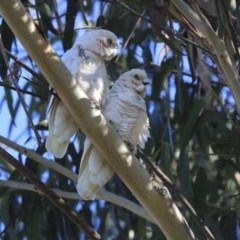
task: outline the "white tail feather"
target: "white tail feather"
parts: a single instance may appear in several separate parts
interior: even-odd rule
[[[110,167],[101,156],[97,150],[89,140],[88,137],[85,141],[84,147],[84,151],[81,162],[78,181],[77,186],[77,190],[79,194],[83,199],[88,200],[94,200],[98,191],[108,182],[113,175],[113,171]]]
[[[49,134],[46,140],[45,146],[46,146],[47,151],[48,151],[54,154],[54,156],[58,158],[62,158],[64,155],[66,153],[70,138],[76,133],[77,129],[78,129],[76,125],[73,121],[70,114],[67,112],[62,102],[61,102],[57,99],[55,99],[52,106],[49,123]]]

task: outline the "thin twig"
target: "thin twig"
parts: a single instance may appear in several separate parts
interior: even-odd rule
[[[34,93],[33,92],[21,89],[18,89],[21,93],[30,95],[34,97],[37,97],[44,100],[48,100],[48,97],[45,96],[40,94]],[[14,91],[18,91],[17,90],[15,87],[11,86],[8,84],[4,82],[0,82],[0,86],[5,87],[3,88],[7,88]]]
[[[44,184],[28,169],[12,156],[3,149],[0,146],[0,155],[2,160],[12,165],[31,182],[35,185],[37,189],[43,193],[50,201],[74,223],[80,228],[88,235],[90,239],[101,239],[101,237],[94,229],[78,216],[72,208],[61,198]]]
[[[141,22],[142,18],[144,15],[146,11],[147,10],[144,10],[141,15],[139,18],[138,16],[138,18],[130,33],[123,46],[121,52],[117,57],[115,61],[115,63],[117,63],[120,57],[124,51],[124,50],[127,46],[129,44],[130,40],[134,33],[139,23]]]

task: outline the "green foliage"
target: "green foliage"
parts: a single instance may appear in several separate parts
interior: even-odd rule
[[[221,70],[216,68],[214,53],[208,51],[203,42],[194,40],[191,30],[171,16],[166,10],[168,6],[167,0],[164,6],[154,5],[154,1],[78,1],[70,0],[65,3],[48,0],[36,0],[32,6],[28,5],[30,14],[38,18],[36,22],[48,41],[53,43],[60,55],[72,46],[77,33],[76,27],[86,27],[101,26],[114,32],[119,37],[123,48],[117,62],[113,61],[107,65],[110,79],[114,82],[119,74],[129,69],[139,67],[145,69],[152,80],[152,86],[147,99],[151,129],[151,137],[148,142],[145,151],[155,164],[161,168],[193,206],[196,211],[213,233],[217,239],[237,239],[235,233],[239,217],[240,153],[240,124],[230,90],[225,84]],[[28,121],[21,109],[21,103],[16,93],[10,72],[14,71],[14,64],[18,66],[16,77],[19,89],[27,104],[29,113],[36,124],[46,118],[47,101],[50,94],[47,82],[43,78],[27,52],[23,51],[3,19],[0,28],[4,48],[20,60],[13,59],[8,53],[10,70],[1,54],[0,61],[1,67],[0,104],[1,116],[9,112],[12,119],[5,125],[9,130],[5,137],[15,141],[17,135],[14,131],[19,128],[23,140],[22,144],[34,149],[37,153],[50,159],[52,158],[42,146],[36,146],[36,136],[32,133],[30,123],[25,129],[21,124]],[[4,188],[0,187],[0,239],[87,239],[83,232],[70,221],[43,196],[30,192],[13,188]],[[129,235],[133,234],[133,239],[165,239],[161,231],[153,224],[126,210],[102,201],[86,202],[74,200],[67,200],[69,205],[101,234],[103,239],[131,239]],[[74,182],[19,153],[19,160],[50,187],[72,192],[76,192]],[[80,133],[69,146],[68,153],[63,159],[54,159],[58,163],[77,173],[82,152],[84,136]],[[227,1],[226,7],[231,11],[232,26],[228,28],[229,21],[221,31],[222,36],[239,48],[239,0],[235,7]],[[110,191],[136,202],[135,198],[116,176],[105,187]],[[0,159],[0,179],[22,182],[28,181]],[[222,27],[226,16],[222,5],[218,3],[219,12],[213,17],[210,12],[205,13],[214,28]],[[187,210],[178,202],[184,215],[195,233],[198,239],[207,239]],[[206,79],[202,77],[203,72],[199,72],[197,65],[201,59],[210,73]],[[47,133],[44,125],[38,125],[39,132],[43,143]],[[236,25],[234,35],[228,32]],[[199,48],[202,52],[203,58],[198,55]],[[35,141],[34,147],[30,145],[31,140]],[[230,45],[229,52],[235,52]],[[234,58],[240,54],[234,53]],[[22,115],[20,120],[17,113]],[[25,65],[30,66],[30,71]]]

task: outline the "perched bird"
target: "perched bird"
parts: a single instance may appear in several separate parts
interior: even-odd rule
[[[150,83],[145,71],[138,69],[133,69],[121,75],[119,78],[114,84],[111,90],[109,99],[103,111],[103,114],[108,121],[113,125],[115,129],[123,139],[125,141],[135,148],[138,146],[144,149],[145,142],[149,136],[149,122],[147,114],[145,101],[146,89],[146,85]],[[114,172],[104,159],[102,158],[100,154],[88,138],[86,138],[84,145],[84,150],[81,161],[80,166],[77,187],[77,191],[82,198],[86,200],[94,200],[97,193],[106,183],[113,176]]]
[[[107,74],[104,62],[112,59],[117,54],[119,43],[117,38],[111,31],[100,29],[88,31],[75,43],[73,47],[62,56],[62,60],[72,74],[76,79],[79,85],[93,103],[100,109],[104,106],[109,96],[109,89],[107,81]],[[54,97],[53,101],[51,104],[49,124],[49,133],[45,145],[47,150],[52,153],[58,158],[62,158],[66,152],[71,137],[77,132],[78,128],[72,118],[59,98]]]

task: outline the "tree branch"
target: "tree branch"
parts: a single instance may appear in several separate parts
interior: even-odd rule
[[[152,181],[150,176],[132,153],[130,153],[128,148],[110,124],[105,120],[100,111],[95,109],[93,104],[87,97],[70,73],[49,44],[39,33],[27,11],[19,0],[0,0],[0,11],[4,19],[41,70],[44,76],[54,88],[79,128],[87,135],[94,144],[100,153],[125,184],[139,201],[147,210],[168,239],[195,239],[184,218],[173,201],[167,189],[165,189],[164,194],[159,193],[159,189],[164,187],[162,181]]]
[[[14,189],[24,190],[29,191],[35,192],[41,195],[45,195],[33,184],[31,184],[23,182],[8,180],[0,180],[0,186],[3,187]],[[74,192],[70,192],[64,191],[57,189],[51,189],[51,191],[52,191],[60,197],[62,198],[74,200],[79,200],[79,196],[78,194]]]
[[[55,193],[42,183],[31,171],[21,164],[20,164],[18,160],[17,160],[3,149],[0,146],[0,156],[2,160],[12,165],[31,182],[35,185],[38,190],[39,191],[43,193],[55,206],[62,212],[73,222],[87,234],[90,238],[91,239],[101,239],[101,236],[91,227],[84,221],[79,217],[77,215],[71,207],[61,198]]]
[[[75,183],[77,180],[78,176],[70,170],[66,168],[55,162],[48,160],[31,150],[21,146],[14,142],[1,136],[0,137],[0,142],[8,146],[25,155],[30,159],[35,161],[57,172],[70,179]],[[102,200],[108,201],[110,203],[121,207],[127,209],[127,210],[136,214],[154,223],[156,223],[155,222],[145,209],[143,208],[139,205],[127,199],[102,189],[97,195],[96,198]],[[18,186],[21,186],[24,190],[25,188],[23,187],[28,185],[22,185],[22,183],[16,183],[18,182],[12,183],[11,181],[13,187],[18,188]],[[75,199],[80,199],[80,196],[76,193],[74,193],[75,195]],[[10,181],[2,181],[4,182],[0,182],[0,185],[6,184]],[[34,187],[34,189],[29,185],[28,184],[29,189],[27,190],[33,190],[37,191]],[[73,193],[70,194],[72,197]],[[57,190],[58,192],[61,190]]]
[[[104,200],[126,209],[131,212],[132,212],[141,217],[155,224],[154,220],[153,220],[147,212],[140,206],[122,197],[104,190],[102,190],[97,194],[96,198],[99,199]],[[9,181],[4,180],[0,180],[0,186],[3,187],[13,188],[23,190],[32,191],[42,195],[44,194],[37,188],[32,184],[14,181],[8,180]],[[58,195],[58,197],[74,200],[80,200],[80,197],[78,193],[74,192],[63,191],[58,189],[51,189],[54,193]]]
[[[47,101],[48,99],[49,98],[41,94],[35,93],[31,91],[24,90],[19,88],[18,91],[24,94],[27,94],[33,97],[37,97],[43,100]],[[14,91],[16,91],[18,90],[14,87],[4,82],[0,82],[0,87],[6,88]]]
[[[75,174],[70,170],[57,163],[46,159],[40,155],[33,151],[27,148],[21,146],[15,142],[12,141],[0,135],[0,142],[12,148],[18,152],[23,154],[30,158],[31,159],[47,167],[56,171],[56,172],[60,173],[75,182],[77,181],[77,174]]]

